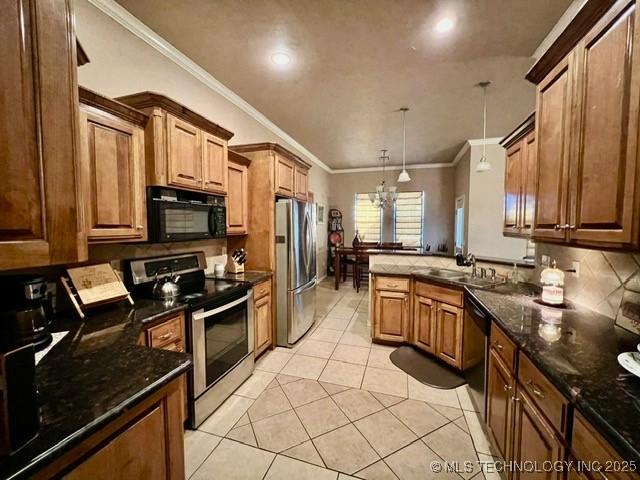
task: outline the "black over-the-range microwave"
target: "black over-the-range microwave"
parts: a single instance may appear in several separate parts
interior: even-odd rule
[[[147,207],[149,242],[162,242],[185,241],[226,237],[226,210],[224,197],[160,187],[147,187]]]

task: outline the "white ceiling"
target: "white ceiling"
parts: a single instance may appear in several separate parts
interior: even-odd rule
[[[407,114],[407,163],[449,163],[467,139],[481,137],[481,90],[472,86],[482,80],[492,80],[488,101],[488,137],[504,136],[534,109],[535,88],[522,78],[533,62],[532,54],[572,0],[258,0],[118,0],[126,9],[278,125],[331,168],[378,166],[379,148],[389,148],[393,165],[401,161],[401,116],[393,111],[406,104],[411,110]],[[456,17],[456,28],[447,34],[436,34],[432,26],[445,15]],[[269,58],[276,51],[286,51],[293,59],[289,67],[276,67]]]

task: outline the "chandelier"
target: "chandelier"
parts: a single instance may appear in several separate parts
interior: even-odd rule
[[[395,186],[391,186],[387,187],[385,181],[385,169],[386,163],[389,159],[386,149],[382,149],[382,154],[379,158],[383,164],[381,183],[376,188],[376,193],[368,193],[369,199],[374,206],[378,208],[386,208],[394,205],[396,201],[397,195]]]

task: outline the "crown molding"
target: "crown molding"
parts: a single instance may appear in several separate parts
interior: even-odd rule
[[[189,73],[205,85],[229,101],[302,154],[327,172],[332,173],[333,170],[264,115],[242,98],[219,81],[209,73],[138,19],[123,7],[113,0],[89,0],[90,3],[130,32]]]

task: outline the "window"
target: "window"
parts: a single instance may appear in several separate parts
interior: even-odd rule
[[[399,192],[397,198],[395,209],[395,242],[402,242],[404,246],[422,246],[423,224],[423,192]]]
[[[361,236],[363,241],[368,242],[380,242],[381,236],[381,209],[374,206],[369,199],[368,193],[356,193],[355,198],[355,217],[356,229]]]

